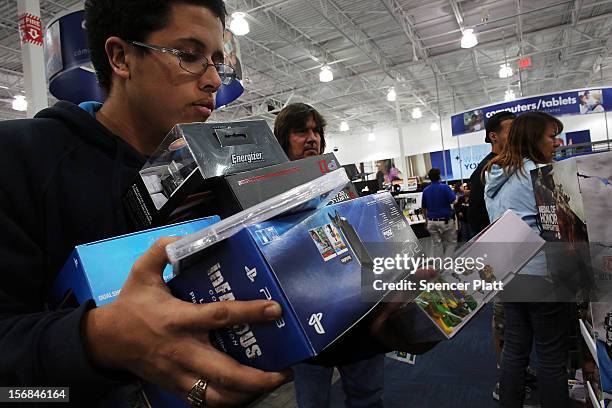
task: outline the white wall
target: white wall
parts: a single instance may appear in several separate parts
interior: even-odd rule
[[[357,132],[328,132],[328,138],[326,151],[331,152],[334,147],[338,148],[336,155],[342,164],[356,163],[391,158],[399,158],[400,154],[398,131],[394,126],[382,124],[374,128],[375,142],[368,141],[368,135],[361,129]],[[440,136],[440,131],[430,131],[431,122],[420,123],[405,125],[403,130],[405,155],[408,156],[442,150],[442,142]],[[564,131],[569,132],[583,130],[590,130],[592,141],[606,140],[606,129],[603,113],[597,114],[564,116],[558,117],[565,125]],[[442,130],[445,149],[457,148],[458,141],[461,147],[484,144],[485,130],[452,138],[451,133],[450,117],[442,120]],[[608,130],[612,140],[612,112],[607,112]]]

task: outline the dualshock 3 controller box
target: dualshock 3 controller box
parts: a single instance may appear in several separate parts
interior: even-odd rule
[[[215,207],[224,207],[215,202],[214,190],[224,186],[223,176],[287,162],[288,159],[265,121],[260,120],[226,123],[201,123],[179,124],[174,127],[142,169],[133,184],[124,196],[123,201],[132,225],[139,230],[214,214],[211,209]]]
[[[215,216],[130,234],[81,245],[75,247],[50,289],[48,300],[49,308],[54,309],[65,307],[75,307],[91,299],[99,306],[112,302],[119,293],[135,261],[159,238],[167,236],[184,236],[202,229],[220,220],[219,216]],[[166,281],[172,277],[172,269],[168,264],[163,275]]]
[[[184,238],[168,246],[167,251],[175,269],[175,277],[167,282],[174,295],[181,299],[195,303],[206,303],[231,300],[273,299],[281,305],[284,314],[278,321],[251,325],[245,324],[211,333],[211,338],[216,346],[241,363],[265,370],[280,370],[318,354],[337,339],[370,311],[386,294],[382,291],[363,298],[362,286],[368,287],[369,283],[362,282],[362,276],[371,276],[375,258],[397,256],[398,248],[408,256],[418,256],[421,252],[420,244],[390,193],[382,193],[287,215],[245,226],[232,235],[200,250],[186,250],[189,246],[218,235],[216,231],[207,235],[199,233]],[[397,271],[397,280],[409,274],[409,270]],[[206,230],[215,231],[224,221]],[[310,183],[316,185],[318,179]]]

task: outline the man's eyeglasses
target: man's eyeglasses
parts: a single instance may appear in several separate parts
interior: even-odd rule
[[[206,56],[196,53],[189,52],[171,48],[134,41],[127,41],[130,43],[137,46],[150,49],[161,52],[171,54],[179,59],[179,66],[184,70],[195,75],[203,75],[209,66],[213,66],[216,70],[221,79],[223,85],[229,85],[236,77],[235,69],[230,65],[223,63],[210,63]]]

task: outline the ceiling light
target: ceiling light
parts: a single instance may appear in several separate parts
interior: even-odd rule
[[[340,125],[340,131],[344,132],[349,131],[349,126],[347,122],[346,121],[342,121]]]
[[[461,48],[471,48],[477,45],[478,41],[473,29],[466,29],[463,31],[463,35],[461,41]]]
[[[333,73],[330,67],[326,65],[321,68],[321,71],[319,77],[320,81],[324,83],[333,81],[334,77],[333,78]]]
[[[512,101],[516,99],[516,96],[513,90],[509,89],[505,92],[504,100],[507,102],[508,102]]]
[[[434,122],[431,123],[430,128],[431,131],[439,131],[440,128],[438,123],[434,121]]]
[[[235,12],[231,15],[232,19],[230,25],[230,31],[237,36],[243,36],[249,33],[250,31],[249,25],[245,18],[247,14],[240,12]]]
[[[412,110],[412,118],[414,119],[418,119],[422,117],[422,112],[420,108],[418,107],[417,107]]]
[[[513,71],[509,64],[502,64],[501,66],[500,64],[499,77],[502,78],[502,79],[511,77],[513,75]]]
[[[368,135],[368,141],[375,141],[376,139],[376,137],[374,133],[372,132],[371,131]]]
[[[388,92],[387,95],[387,101],[391,102],[395,102],[397,97],[397,95],[394,87],[391,87]]]
[[[21,95],[17,95],[13,97],[15,98],[12,102],[12,109],[18,111],[26,111],[28,106],[25,96]]]

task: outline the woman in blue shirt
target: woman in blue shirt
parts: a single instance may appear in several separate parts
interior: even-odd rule
[[[566,367],[568,352],[568,315],[566,305],[559,303],[526,302],[504,302],[505,318],[505,328],[500,387],[500,402],[503,407],[522,407],[525,396],[525,374],[534,338],[538,363],[537,374],[542,407],[564,408],[569,406]],[[515,119],[510,130],[507,143],[499,155],[489,162],[483,172],[485,179],[485,203],[491,220],[495,220],[507,210],[512,210],[533,229],[540,233],[537,224],[537,209],[530,174],[538,165],[552,162],[554,151],[557,146],[556,137],[563,129],[562,123],[554,117],[543,112],[527,112]],[[521,275],[547,277],[547,267],[544,253],[539,253],[521,271]]]

